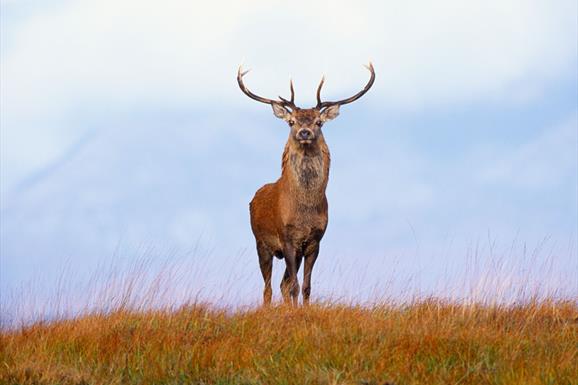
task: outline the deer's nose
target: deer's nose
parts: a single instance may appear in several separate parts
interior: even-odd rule
[[[301,129],[297,134],[299,139],[302,140],[308,140],[312,138],[313,137],[313,133],[311,130],[307,129]]]

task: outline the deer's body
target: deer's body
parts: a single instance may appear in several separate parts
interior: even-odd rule
[[[325,231],[328,219],[327,204],[325,192],[328,181],[330,161],[329,149],[322,138],[318,139],[316,145],[310,148],[304,148],[292,142],[291,137],[285,147],[282,160],[282,175],[275,183],[265,185],[257,191],[250,205],[251,221],[252,229],[258,243],[262,243],[277,256],[281,257],[283,253],[284,242],[290,242],[296,250],[302,250],[306,247],[319,242]]]
[[[258,190],[250,204],[251,226],[256,240],[259,257],[264,261],[266,271],[263,278],[270,284],[271,274],[268,264],[272,262],[272,255],[284,260],[287,256],[295,258],[295,267],[298,271],[302,258],[307,258],[303,290],[305,301],[309,298],[311,269],[319,251],[319,244],[325,232],[328,221],[328,206],[325,192],[328,181],[330,161],[329,149],[322,138],[318,139],[315,146],[305,148],[290,137],[284,151],[282,161],[282,176],[274,183],[265,185]],[[290,272],[287,268],[281,288],[283,293],[287,297]],[[266,302],[270,301],[271,290],[266,288]],[[298,290],[298,285],[293,291]]]
[[[265,284],[264,303],[271,303],[272,292],[271,283],[273,256],[286,260],[286,268],[281,285],[281,290],[286,303],[292,298],[294,304],[297,303],[299,288],[297,273],[304,259],[303,297],[305,304],[309,301],[311,286],[311,273],[319,252],[319,246],[326,229],[328,221],[328,205],[325,193],[328,181],[330,164],[330,154],[321,129],[324,123],[337,117],[340,105],[356,100],[370,88],[374,79],[373,66],[369,66],[372,76],[364,90],[350,98],[339,102],[320,102],[320,92],[323,80],[317,90],[318,106],[310,109],[300,109],[293,104],[293,87],[291,83],[291,100],[276,101],[260,97],[250,92],[242,82],[243,73],[239,70],[238,81],[241,89],[250,97],[261,102],[271,104],[276,116],[288,122],[291,131],[283,153],[281,177],[274,183],[266,184],[257,191],[250,204],[251,227],[255,237],[260,266]]]

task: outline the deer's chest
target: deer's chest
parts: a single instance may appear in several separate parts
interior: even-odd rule
[[[315,221],[304,224],[297,224],[291,223],[286,225],[285,228],[284,241],[293,245],[297,250],[301,250],[308,245],[315,244],[321,241],[328,222],[320,217]]]
[[[320,241],[325,231],[328,222],[327,201],[324,192],[317,197],[313,198],[305,193],[306,197],[302,197],[302,199],[291,199],[291,204],[287,205],[289,209],[286,213],[284,224],[284,236],[285,240],[290,242],[297,248],[304,244],[308,244],[314,241]]]

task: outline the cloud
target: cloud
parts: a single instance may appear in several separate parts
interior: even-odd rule
[[[509,103],[540,97],[543,88],[552,80],[573,72],[575,67],[576,3],[572,1],[546,3],[535,1],[478,1],[465,3],[457,0],[392,2],[348,1],[321,2],[253,0],[249,2],[209,2],[169,0],[162,2],[127,0],[88,0],[51,3],[3,1],[3,8],[2,95],[2,162],[4,182],[12,185],[21,176],[57,158],[91,129],[89,120],[95,117],[118,114],[135,108],[235,108],[260,108],[239,94],[234,78],[237,65],[242,61],[254,70],[247,78],[247,84],[258,92],[271,97],[288,92],[287,85],[290,75],[295,79],[298,103],[313,104],[315,86],[323,72],[328,76],[323,96],[330,98],[346,97],[367,81],[367,73],[360,65],[370,59],[374,61],[377,71],[377,81],[371,95],[363,102],[376,108],[418,109],[424,106],[444,108],[477,101]]]
[[[454,0],[393,3],[371,2],[289,2],[256,0],[242,3],[232,1],[213,3],[170,0],[162,3],[131,0],[69,1],[33,14],[10,29],[4,54],[6,107],[12,114],[28,115],[30,111],[57,116],[76,108],[92,108],[148,102],[189,104],[222,101],[241,103],[234,79],[235,68],[243,60],[256,70],[246,79],[253,86],[271,97],[285,91],[291,73],[298,86],[298,98],[311,103],[314,95],[314,87],[323,72],[328,75],[326,95],[336,97],[350,93],[366,81],[367,74],[360,65],[370,59],[375,62],[378,73],[374,102],[414,108],[425,103],[446,104],[482,99],[510,99],[531,89],[539,89],[548,80],[572,69],[576,59],[573,44],[576,34],[576,2],[494,1],[461,2]]]

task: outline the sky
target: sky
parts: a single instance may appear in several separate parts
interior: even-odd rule
[[[280,175],[280,159],[289,128],[267,106],[248,99],[235,85],[238,65],[253,69],[244,80],[254,92],[268,97],[287,96],[290,77],[295,83],[297,105],[314,106],[316,84],[325,75],[324,96],[331,100],[350,96],[364,86],[369,73],[361,66],[371,60],[378,76],[374,86],[362,99],[341,109],[341,116],[323,127],[333,157],[328,195],[330,221],[313,278],[313,294],[369,299],[378,286],[393,297],[403,292],[458,295],[464,285],[474,291],[494,290],[504,293],[526,282],[569,296],[578,296],[578,179],[578,9],[575,1],[342,1],[255,1],[235,2],[95,0],[58,1],[2,0],[0,160],[0,288],[5,298],[29,285],[49,286],[66,271],[71,271],[69,280],[83,282],[105,263],[127,265],[146,257],[154,272],[167,263],[195,274],[194,288],[226,302],[259,300],[261,281],[248,215],[248,203],[260,185],[274,181]],[[276,280],[283,271],[282,261],[274,265]]]

